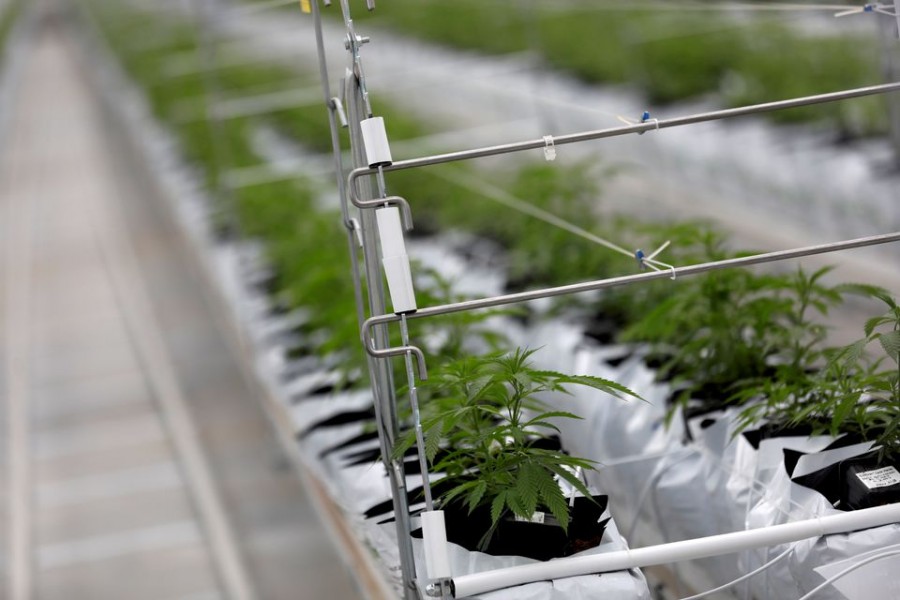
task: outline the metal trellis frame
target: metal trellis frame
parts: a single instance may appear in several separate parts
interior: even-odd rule
[[[393,457],[394,444],[399,433],[396,405],[396,392],[389,358],[405,357],[411,393],[415,390],[415,377],[427,379],[426,355],[422,350],[408,342],[407,321],[466,311],[478,310],[668,278],[674,279],[723,269],[744,267],[900,241],[900,232],[896,232],[816,245],[586,282],[427,307],[399,314],[388,313],[386,305],[375,211],[390,205],[401,208],[405,230],[412,229],[412,212],[408,201],[398,196],[387,196],[384,173],[501,155],[615,137],[695,124],[900,91],[900,81],[884,84],[665,119],[651,119],[618,127],[580,132],[409,159],[376,166],[368,166],[360,122],[373,117],[359,50],[370,40],[355,33],[348,0],[339,0],[346,33],[344,45],[350,56],[344,80],[343,99],[333,96],[330,90],[324,47],[320,0],[311,1],[315,25],[323,90],[331,128],[335,166],[343,220],[346,226],[362,341],[368,356],[381,451],[391,484],[405,597],[410,600],[424,593],[439,595],[448,593],[445,587],[427,587],[424,576],[417,578],[410,536],[410,518],[402,460]],[[345,102],[348,118],[353,168],[345,178],[338,131]],[[402,346],[390,347],[388,326],[397,322],[401,324]],[[424,463],[421,474],[427,489],[428,473]],[[366,2],[370,11],[375,3]],[[373,175],[375,180],[360,180]],[[363,299],[363,279],[366,295]]]

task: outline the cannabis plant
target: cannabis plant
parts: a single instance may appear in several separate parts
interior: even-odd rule
[[[821,385],[821,400],[819,404],[795,416],[795,420],[806,418],[809,413],[818,411],[828,417],[831,433],[846,432],[855,433],[863,439],[876,441],[881,447],[882,456],[900,457],[900,307],[889,292],[875,286],[853,285],[843,287],[848,291],[862,294],[882,302],[887,308],[886,312],[867,321],[864,326],[864,337],[842,348],[833,351]],[[873,346],[878,354],[871,356],[866,351]]]
[[[772,335],[771,324],[789,308],[789,303],[777,293],[787,286],[784,276],[751,273],[745,270],[735,269],[711,273],[688,281],[671,283],[675,287],[669,295],[624,332],[622,337],[627,341],[649,342],[660,359],[660,374],[685,388],[681,400],[694,396],[723,404],[735,393],[735,382],[766,375],[768,371],[768,358],[778,350],[781,340]],[[719,248],[717,240],[711,240],[707,258],[714,260],[729,257]]]
[[[814,402],[821,379],[820,371],[826,362],[823,344],[829,328],[820,321],[829,311],[843,301],[844,286],[828,286],[821,281],[833,268],[824,267],[808,275],[801,267],[778,292],[785,301],[782,310],[775,314],[768,331],[776,349],[769,359],[771,373],[739,382],[732,398],[736,403],[747,405],[739,417],[737,431],[755,426],[764,421],[778,425],[784,425],[809,404]]]
[[[461,505],[470,513],[480,507],[489,507],[492,525],[479,544],[485,549],[501,518],[508,513],[529,520],[538,509],[550,512],[563,529],[567,530],[570,520],[568,505],[557,480],[566,482],[587,497],[591,495],[575,470],[592,468],[592,461],[571,456],[548,445],[546,440],[558,430],[553,419],[579,419],[574,413],[549,408],[547,398],[567,391],[567,385],[581,385],[600,390],[621,398],[636,395],[617,383],[592,376],[576,376],[533,368],[529,360],[535,351],[518,349],[508,355],[493,354],[464,358],[445,365],[425,386],[434,388],[433,399],[424,409],[428,416],[423,420],[428,460],[433,462],[433,471],[444,473],[444,492],[438,500],[442,506]],[[408,435],[399,452],[413,443]],[[434,462],[440,448],[446,449],[440,459]]]

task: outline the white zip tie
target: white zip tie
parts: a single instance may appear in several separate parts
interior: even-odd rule
[[[635,251],[634,256],[637,260],[641,270],[647,267],[657,272],[666,269],[671,270],[671,279],[675,280],[677,276],[676,271],[674,266],[655,259],[658,255],[670,245],[672,241],[668,240],[648,256],[645,256],[643,250],[639,249]]]
[[[642,114],[640,119],[636,120],[619,115],[616,118],[627,125],[636,125],[646,123],[654,123],[656,132],[660,130],[659,120],[656,118],[652,118],[650,112],[645,110]],[[643,135],[644,131],[638,133],[638,135]]]
[[[646,261],[651,261],[663,251],[672,243],[668,240],[662,244],[658,249],[645,258]]]
[[[551,162],[555,160],[557,155],[555,146],[553,138],[551,135],[547,135],[542,137],[545,143],[545,146],[543,150],[545,159],[547,162]]]
[[[890,10],[892,8],[890,5],[878,2],[874,3],[869,3],[862,6],[853,8],[836,13],[834,16],[838,18],[860,14],[869,13],[873,14],[876,13],[893,17],[897,17],[898,13],[896,7],[896,0],[895,2],[894,11]]]

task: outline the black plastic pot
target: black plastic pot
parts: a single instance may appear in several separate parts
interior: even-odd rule
[[[794,482],[819,492],[837,509],[849,511],[900,502],[900,463],[896,460],[884,460],[879,457],[878,452],[873,451],[860,456],[854,457],[801,477],[792,478]],[[802,453],[785,450],[785,466],[790,474]]]
[[[900,502],[900,472],[897,461],[880,461],[876,455],[869,455],[844,461],[839,464],[839,477],[842,486],[841,495],[841,505],[851,510],[856,510],[893,503]]]
[[[495,556],[519,556],[544,561],[571,555],[595,547],[600,544],[609,519],[601,519],[606,509],[608,498],[604,495],[598,495],[591,498],[577,497],[570,511],[571,517],[567,533],[559,526],[549,513],[543,514],[543,523],[518,520],[510,516],[502,518],[485,552]],[[448,541],[472,551],[479,551],[478,544],[491,525],[490,506],[477,507],[471,514],[465,507],[455,504],[444,509]],[[422,538],[422,529],[411,532],[414,538]]]

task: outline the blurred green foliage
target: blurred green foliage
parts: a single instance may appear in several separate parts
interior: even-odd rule
[[[381,3],[371,16],[357,10],[356,20],[390,28],[405,34],[455,47],[497,54],[533,51],[548,64],[590,82],[633,85],[654,105],[686,100],[712,93],[719,94],[726,106],[745,105],[880,83],[880,62],[875,35],[831,32],[813,33],[785,17],[737,15],[713,11],[651,10],[638,6],[613,9],[601,3],[596,6],[514,0],[455,0],[451,2],[423,2],[419,0],[393,0]],[[871,98],[775,113],[770,117],[779,122],[805,122],[827,119],[846,135],[864,135],[884,131],[882,99]]]

